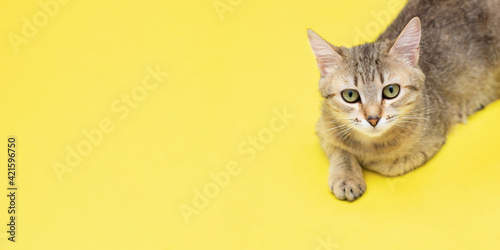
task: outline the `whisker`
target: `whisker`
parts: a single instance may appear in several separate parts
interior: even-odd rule
[[[396,123],[403,124],[408,124],[421,125],[421,123],[406,121],[400,121]]]
[[[442,110],[441,107],[433,106],[427,106],[429,107],[425,107],[417,109],[415,109],[404,113],[398,114],[400,115],[416,113],[421,112],[425,112],[427,113],[434,112]]]
[[[418,116],[414,116],[406,117],[408,116],[403,116],[398,118],[400,119],[398,120],[426,120],[429,118]]]
[[[343,128],[343,129],[336,132],[335,135],[336,137],[340,137],[342,135],[346,132],[350,130],[352,128],[350,127],[346,127],[348,128]]]
[[[335,119],[331,121],[344,120],[355,120],[353,119],[347,118],[345,119]]]
[[[340,125],[329,129],[325,131],[328,131],[338,128],[344,127],[350,125],[350,123],[345,124],[341,125]]]
[[[399,124],[394,124],[395,126],[404,130],[409,131],[414,131],[410,128],[409,128],[406,126]]]
[[[319,135],[324,136],[331,136],[333,135],[334,137],[338,135],[337,134],[341,133],[346,129],[349,127],[345,127],[350,124],[343,124],[346,126],[339,126],[335,128],[337,129],[330,129],[326,131],[324,131]]]
[[[335,132],[339,130],[341,130],[345,128],[349,125],[352,125],[349,123],[347,124],[345,124],[337,126],[321,132],[320,135],[323,136],[329,134],[327,133]]]
[[[341,138],[341,143],[343,144],[345,139],[350,135],[353,129],[351,126],[346,132],[344,132]]]

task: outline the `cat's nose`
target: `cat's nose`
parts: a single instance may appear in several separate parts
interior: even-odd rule
[[[379,117],[369,116],[367,119],[368,122],[374,127],[375,127],[380,119]]]

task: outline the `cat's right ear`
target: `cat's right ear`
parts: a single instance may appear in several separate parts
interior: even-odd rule
[[[419,17],[413,17],[409,22],[398,37],[391,49],[388,53],[397,57],[401,58],[410,63],[410,65],[414,67],[418,65],[419,54],[421,34],[421,23]]]
[[[317,60],[317,64],[322,78],[327,74],[328,69],[332,68],[336,65],[342,61],[342,57],[333,49],[332,45],[325,40],[312,30],[308,29],[307,32],[310,44],[313,51],[315,55]]]

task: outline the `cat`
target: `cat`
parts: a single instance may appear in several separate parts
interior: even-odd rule
[[[361,169],[365,168],[385,176],[399,176],[421,166],[434,156],[445,143],[447,134],[455,123],[466,122],[467,117],[500,97],[500,0],[409,0],[397,17],[375,41],[348,48],[334,46],[322,38],[312,30],[308,30],[309,41],[316,58],[320,73],[319,90],[323,98],[320,118],[317,124],[317,134],[330,163],[328,183],[331,191],[338,199],[352,201],[360,197],[367,188]]]

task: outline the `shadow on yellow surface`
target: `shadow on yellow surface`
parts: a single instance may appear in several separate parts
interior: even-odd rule
[[[8,226],[0,226],[0,249],[429,249],[488,249],[499,245],[500,201],[496,183],[500,177],[500,103],[496,102],[472,117],[467,125],[458,125],[439,154],[420,169],[398,178],[388,178],[365,171],[368,189],[361,199],[352,203],[337,201],[327,188],[327,161],[319,146],[314,127],[319,114],[318,73],[305,31],[311,27],[336,45],[349,46],[374,39],[398,12],[405,1],[388,0],[366,1],[203,1],[187,2],[149,1],[33,1],[1,2],[0,46],[1,50],[0,133],[6,151],[8,136],[17,137],[17,184],[16,243],[9,241]],[[0,205],[2,225],[9,223],[8,198],[4,196]],[[7,168],[0,172],[7,193]],[[0,161],[7,164],[7,154],[1,154]]]

